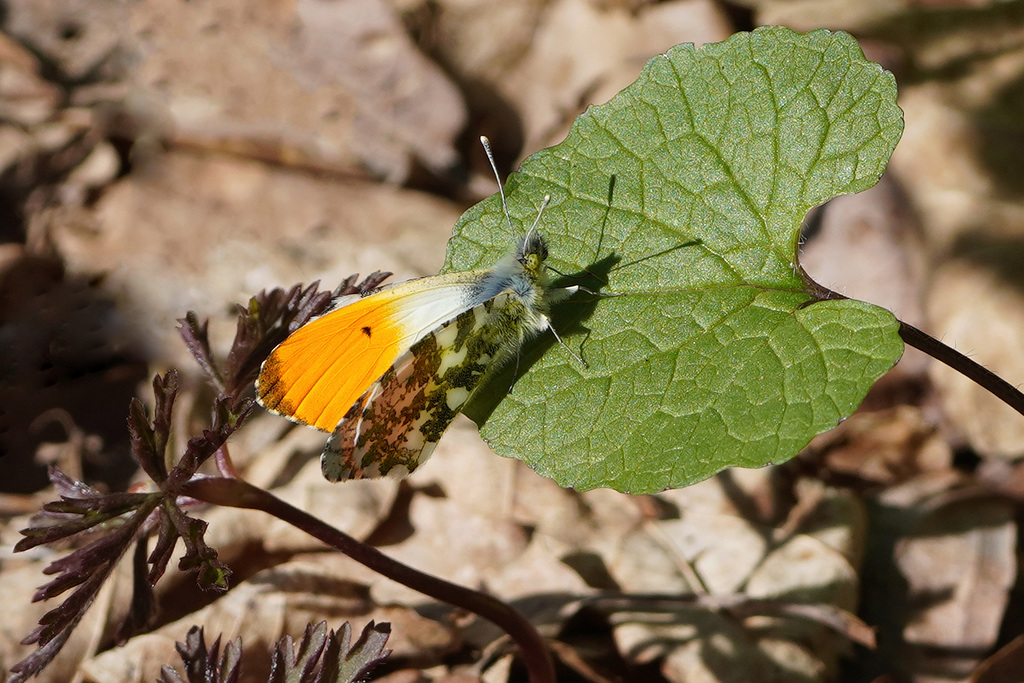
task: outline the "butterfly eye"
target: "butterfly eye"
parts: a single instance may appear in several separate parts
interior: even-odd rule
[[[538,268],[542,262],[548,258],[548,249],[546,243],[543,239],[540,239],[538,247],[535,254],[535,257],[537,261]]]
[[[535,225],[524,237],[520,249],[522,256],[520,260],[525,266],[528,259],[531,265],[538,266],[548,257],[548,250],[546,241],[540,233],[536,231]]]

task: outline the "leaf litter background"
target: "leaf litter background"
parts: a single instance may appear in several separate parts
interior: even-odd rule
[[[49,606],[28,603],[54,550],[9,553],[32,511],[49,498],[43,463],[52,462],[98,486],[121,490],[133,482],[124,420],[129,396],[147,396],[151,373],[176,365],[193,379],[178,412],[182,438],[204,425],[203,385],[174,328],[188,308],[212,319],[212,335],[226,344],[234,329],[229,307],[262,288],[320,279],[331,287],[348,273],[387,269],[401,278],[437,272],[451,226],[466,207],[495,190],[475,137],[490,135],[505,171],[526,155],[560,140],[576,114],[629,84],[649,57],[679,42],[710,42],[763,23],[848,30],[897,77],[907,126],[887,176],[868,193],[836,199],[809,219],[803,264],[825,285],[892,310],[1017,383],[1024,380],[1023,222],[1024,4],[981,0],[668,2],[441,0],[309,0],[219,3],[16,0],[4,3],[0,39],[0,338],[0,444],[3,450],[0,663],[4,671],[28,652],[17,644]],[[325,483],[316,460],[324,436],[268,416],[255,420],[236,438],[231,453],[248,478],[414,566],[512,600],[553,638],[564,680],[921,680],[1017,681],[1024,656],[1018,558],[1024,420],[949,372],[911,353],[875,387],[859,413],[782,467],[728,472],[688,489],[634,498],[602,489],[578,495],[490,453],[465,420],[449,433],[427,466],[406,482]],[[111,635],[127,604],[126,578],[106,590],[43,680],[152,680],[193,622],[228,639],[241,634],[255,679],[281,633],[300,634],[307,621],[389,621],[394,654],[383,680],[508,680],[511,661],[494,628],[370,574],[298,532],[248,511],[209,510],[209,540],[235,572],[235,589],[217,600],[198,591],[191,576],[169,575],[161,584],[162,627],[111,650]],[[870,650],[813,621],[709,610],[705,604],[734,595],[852,610],[877,630],[878,647]],[[580,602],[616,592],[697,595],[695,609],[669,602]]]

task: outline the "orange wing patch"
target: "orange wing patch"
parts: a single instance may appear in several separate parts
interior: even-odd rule
[[[342,306],[302,326],[273,351],[262,367],[257,387],[260,402],[268,409],[296,421],[330,432],[334,431],[346,413],[369,386],[379,379],[408,345],[404,342],[410,333],[397,317],[394,302],[382,301],[379,293]]]

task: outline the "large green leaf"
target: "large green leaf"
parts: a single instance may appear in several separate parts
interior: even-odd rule
[[[517,229],[531,224],[546,193],[552,198],[540,221],[552,251],[548,263],[602,297],[581,293],[555,308],[555,327],[583,364],[546,334],[474,397],[466,413],[484,425],[481,432],[497,453],[518,458],[564,485],[584,489],[606,486],[629,492],[648,492],[691,484],[731,465],[754,467],[791,458],[816,434],[833,427],[856,408],[873,382],[893,365],[904,349],[892,314],[880,308],[852,300],[817,301],[797,262],[799,228],[807,210],[837,195],[863,190],[876,183],[903,128],[892,75],[867,60],[849,34],[820,31],[802,35],[774,26],[736,35],[722,43],[703,46],[680,45],[650,61],[637,81],[605,105],[592,107],[577,120],[564,143],[532,155],[506,183],[509,211]],[[512,242],[496,195],[470,209],[456,225],[445,270],[461,270],[490,265],[508,251]],[[510,394],[508,388],[517,369],[522,375]]]

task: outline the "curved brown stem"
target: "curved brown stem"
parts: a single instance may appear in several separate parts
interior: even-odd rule
[[[1024,414],[1024,393],[988,369],[947,345],[911,325],[900,321],[899,334],[905,343],[918,349],[967,377],[994,395],[1019,413]]]
[[[268,492],[237,479],[211,477],[192,480],[180,487],[181,494],[206,502],[225,506],[260,510],[285,521],[333,547],[376,572],[424,594],[474,613],[496,624],[511,636],[518,644],[531,681],[535,683],[556,683],[554,665],[549,651],[542,637],[528,620],[510,605],[490,595],[448,582],[398,562],[370,546],[360,542],[307,513],[286,503]]]

